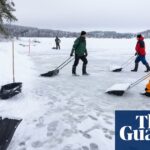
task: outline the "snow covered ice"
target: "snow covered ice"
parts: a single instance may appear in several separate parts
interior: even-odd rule
[[[91,76],[85,76],[73,77],[71,74],[72,62],[67,66],[56,76],[52,78],[41,78],[40,74],[54,69],[62,62],[69,57],[73,42],[76,39],[70,38],[61,38],[61,50],[53,50],[54,42],[54,38],[36,38],[42,43],[32,44],[30,56],[28,53],[28,46],[24,47],[18,44],[23,44],[28,45],[28,38],[23,38],[18,41],[15,41],[15,66],[16,82],[23,82],[23,89],[22,93],[6,101],[0,101],[0,116],[5,117],[22,118],[23,120],[17,129],[8,149],[9,150],[110,150],[114,150],[114,120],[115,122],[114,114],[115,110],[136,110],[134,109],[146,110],[150,108],[150,99],[139,94],[144,90],[145,85],[148,81],[143,82],[137,86],[131,89],[122,97],[118,97],[111,95],[105,94],[106,89],[117,83],[131,83],[135,81],[145,74],[143,65],[140,65],[138,73],[130,72],[130,70],[134,67],[134,63],[123,70],[122,72],[114,73],[109,70],[109,66],[112,64],[116,64],[120,65],[133,55],[136,39],[93,39],[91,38],[87,39],[88,57],[89,62],[87,69]],[[0,42],[0,86],[12,82],[11,57],[11,42]],[[150,50],[150,40],[145,40],[147,47],[147,51]],[[80,63],[76,73],[81,74],[82,63]],[[150,61],[149,56],[149,51],[148,54],[148,61]],[[36,39],[34,38],[31,41]]]

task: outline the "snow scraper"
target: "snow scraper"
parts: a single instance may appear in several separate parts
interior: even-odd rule
[[[112,86],[106,90],[106,93],[115,95],[120,96],[121,96],[128,90],[134,87],[149,77],[150,77],[150,73],[148,73],[148,74],[139,79],[131,84],[129,83],[116,84]]]
[[[124,69],[126,67],[134,60],[135,56],[130,57],[125,63],[124,63],[120,66],[112,66],[110,70],[113,72],[121,72],[123,68]]]
[[[22,83],[20,82],[15,82],[15,71],[14,67],[15,69],[14,58],[14,40],[12,43],[12,65],[13,79],[13,83],[7,84],[2,86],[0,90],[0,98],[3,99],[8,99],[18,94],[22,91]]]
[[[43,77],[52,77],[58,75],[59,71],[62,69],[71,62],[74,58],[70,57],[66,60],[56,68],[56,69],[40,75]]]
[[[3,99],[7,99],[12,97],[20,93],[22,91],[21,87],[22,89],[22,83],[20,82],[16,82],[18,83],[12,83],[5,85],[2,86],[0,92],[0,98]]]
[[[12,138],[16,129],[22,120],[12,119],[7,118],[3,119],[0,117],[0,150],[7,150],[7,149]]]

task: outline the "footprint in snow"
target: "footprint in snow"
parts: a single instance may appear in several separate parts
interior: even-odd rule
[[[72,148],[73,147],[69,145],[67,146],[66,146],[62,149],[65,150],[71,150]]]
[[[78,131],[86,138],[89,139],[91,139],[91,135],[81,130]]]
[[[106,128],[103,128],[103,132],[105,133],[105,137],[109,139],[112,139],[113,134],[114,136],[114,131],[110,130]]]
[[[82,146],[82,150],[91,150],[86,146]]]
[[[97,144],[93,143],[91,143],[90,146],[90,150],[99,150],[99,148]]]
[[[44,126],[44,118],[42,117],[40,117],[37,124],[35,125],[40,128]]]
[[[91,119],[96,121],[99,120],[95,117],[91,115],[88,115]]]
[[[43,146],[43,142],[40,141],[36,141],[31,144],[33,146],[31,147],[38,148]]]
[[[25,147],[20,149],[18,150],[27,150]]]
[[[47,130],[47,136],[52,136],[54,132],[55,131],[56,131],[58,125],[58,121],[53,121],[55,122],[52,122],[48,125]]]
[[[111,140],[112,138],[112,136],[107,134],[105,134],[105,136],[106,138]]]
[[[72,137],[71,136],[73,133],[73,131],[69,129],[65,129],[62,134],[62,136],[68,137]]]
[[[20,141],[19,146],[25,146],[27,144],[25,142],[21,142]]]

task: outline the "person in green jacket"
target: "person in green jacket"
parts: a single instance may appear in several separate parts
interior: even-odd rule
[[[87,54],[86,43],[86,32],[84,31],[82,31],[80,37],[77,38],[74,43],[70,56],[73,56],[74,52],[75,54],[75,59],[72,69],[72,73],[73,75],[77,75],[76,72],[76,68],[78,64],[80,59],[83,61],[82,74],[84,75],[88,75],[88,73],[86,71],[86,67],[88,62],[87,58],[88,52]]]

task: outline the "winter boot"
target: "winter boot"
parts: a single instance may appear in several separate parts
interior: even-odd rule
[[[86,71],[86,65],[83,65],[82,70],[82,74],[85,75],[89,75]]]
[[[76,66],[73,66],[72,69],[72,74],[75,75],[76,75]]]
[[[150,71],[150,67],[148,63],[145,65],[147,70],[144,72],[149,72]]]
[[[135,63],[135,67],[132,71],[131,69],[132,72],[137,72],[138,68],[138,63]]]

